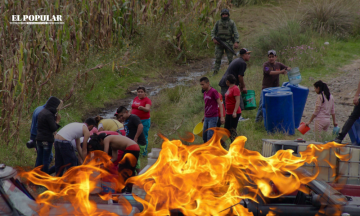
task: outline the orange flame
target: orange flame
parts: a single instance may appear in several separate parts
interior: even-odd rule
[[[305,151],[300,153],[300,157],[294,156],[292,150],[281,150],[271,157],[265,158],[258,152],[245,149],[246,137],[242,136],[236,138],[227,151],[221,147],[220,140],[223,136],[228,136],[228,130],[217,128],[211,140],[201,145],[185,145],[179,140],[169,140],[160,134],[164,141],[157,162],[142,175],[130,178],[125,183],[132,183],[145,190],[146,194],[145,200],[134,195],[135,200],[139,202],[144,206],[144,210],[137,215],[171,215],[170,210],[179,209],[184,215],[253,215],[245,208],[239,204],[241,200],[246,198],[255,201],[258,195],[273,198],[288,194],[298,190],[302,190],[302,186],[316,178],[319,173],[319,168],[313,177],[298,175],[295,170],[305,164],[314,162],[317,168],[318,160],[316,153],[332,148],[336,148],[345,146],[333,142],[322,145],[309,144]],[[108,171],[112,166],[109,156],[103,152],[96,151],[93,158],[87,157],[83,165],[69,169],[63,177],[53,177],[41,172],[39,167],[29,172],[20,172],[21,176],[38,185],[41,185],[49,189],[37,197],[37,202],[43,204],[40,210],[39,215],[49,215],[49,208],[59,208],[64,215],[116,215],[97,208],[96,203],[89,200],[89,194],[96,188],[96,184],[101,178],[106,177],[116,184],[117,191],[121,190],[125,184],[123,179],[119,173],[112,174]],[[54,200],[59,198],[69,201],[73,207],[73,211],[53,205]],[[131,210],[131,205],[126,200],[119,197],[117,201],[122,205],[128,214]],[[345,160],[350,159],[348,155],[335,154],[338,158]],[[180,138],[188,142],[194,141],[194,137],[187,136]],[[278,189],[279,193],[272,193],[272,183]],[[112,196],[108,194],[100,197],[106,201]],[[96,171],[99,175],[93,175]],[[270,216],[275,212],[269,212]],[[101,164],[105,168],[100,168]]]
[[[37,167],[31,171],[27,172],[20,172],[19,175],[25,178],[29,181],[37,185],[41,185],[47,188],[48,190],[39,195],[36,199],[36,202],[42,207],[38,210],[40,215],[49,215],[50,208],[57,208],[57,212],[66,215],[70,214],[73,215],[92,215],[96,216],[105,215],[118,215],[104,210],[99,210],[95,202],[89,200],[89,194],[98,187],[96,185],[102,178],[106,177],[116,184],[116,189],[121,190],[124,186],[123,178],[118,173],[112,174],[106,170],[114,169],[110,159],[112,158],[105,153],[100,151],[94,151],[94,157],[87,156],[83,165],[70,168],[62,177],[57,177],[51,176],[41,171],[41,167]],[[58,199],[62,197],[62,202],[70,202],[73,208],[70,213],[66,207],[61,207],[61,205],[54,205],[54,200]],[[127,202],[122,202],[125,210],[129,213],[131,210],[131,205]],[[106,201],[112,197],[104,195],[100,197]],[[104,166],[104,169],[99,167]]]
[[[301,190],[301,186],[308,183],[317,177],[319,170],[312,177],[297,175],[294,171],[306,163],[318,163],[316,153],[335,147],[345,146],[333,142],[322,145],[310,144],[305,151],[300,153],[300,157],[294,156],[292,150],[281,150],[271,157],[265,158],[258,152],[245,149],[246,136],[239,136],[231,145],[228,152],[220,146],[220,137],[229,135],[225,129],[217,128],[211,140],[201,145],[184,145],[178,140],[169,140],[160,134],[164,140],[160,154],[156,163],[143,174],[129,179],[128,181],[144,189],[147,195],[144,200],[134,195],[135,199],[143,205],[144,209],[140,215],[170,215],[170,209],[179,209],[184,215],[253,215],[241,205],[236,205],[243,199],[247,198],[256,202],[256,196],[262,194],[267,197],[273,198]],[[271,182],[278,188],[279,194],[273,196]],[[336,156],[345,160],[347,156],[337,154]],[[291,173],[290,177],[284,173]],[[246,189],[248,193],[241,193]]]

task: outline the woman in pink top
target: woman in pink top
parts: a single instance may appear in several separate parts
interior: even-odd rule
[[[327,131],[330,125],[330,115],[332,116],[333,122],[334,127],[338,126],[337,125],[335,118],[335,108],[333,96],[331,95],[329,90],[327,84],[322,82],[323,81],[319,80],[314,85],[315,92],[318,94],[315,107],[315,110],[311,118],[307,124],[306,123],[307,127],[315,118],[315,133],[319,134],[323,131]]]

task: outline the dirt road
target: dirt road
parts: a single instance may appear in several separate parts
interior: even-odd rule
[[[339,69],[339,73],[337,77],[332,79],[328,79],[324,78],[323,81],[327,83],[331,94],[333,95],[335,102],[336,120],[340,129],[344,124],[348,117],[351,113],[354,106],[352,102],[355,93],[357,88],[358,83],[360,79],[360,59],[357,59],[350,64]],[[302,121],[306,122],[310,119],[315,107],[315,103],[317,95],[312,87],[310,87],[310,91],[305,109],[303,115]],[[348,135],[344,141],[350,141]],[[329,132],[333,129],[332,123]],[[314,124],[310,125],[313,130]],[[313,80],[314,83],[318,80]]]

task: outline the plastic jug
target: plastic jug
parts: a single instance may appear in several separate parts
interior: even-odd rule
[[[340,128],[337,126],[333,128],[333,133],[332,131],[333,135],[338,135],[340,131]]]
[[[310,127],[306,126],[307,125],[303,122],[301,122],[299,128],[298,129],[300,132],[301,133],[304,135],[305,134],[310,130]]]
[[[302,80],[299,68],[297,67],[290,69],[287,74],[288,74],[289,83],[293,85],[298,85]]]

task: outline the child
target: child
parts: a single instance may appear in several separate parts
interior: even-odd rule
[[[310,120],[306,123],[307,127],[315,118],[315,133],[320,133],[323,131],[327,131],[330,125],[330,115],[332,116],[333,122],[334,127],[338,126],[335,120],[335,110],[334,99],[330,92],[326,83],[324,83],[320,80],[313,84],[315,85],[314,86],[315,92],[318,94],[315,107],[315,110]]]

